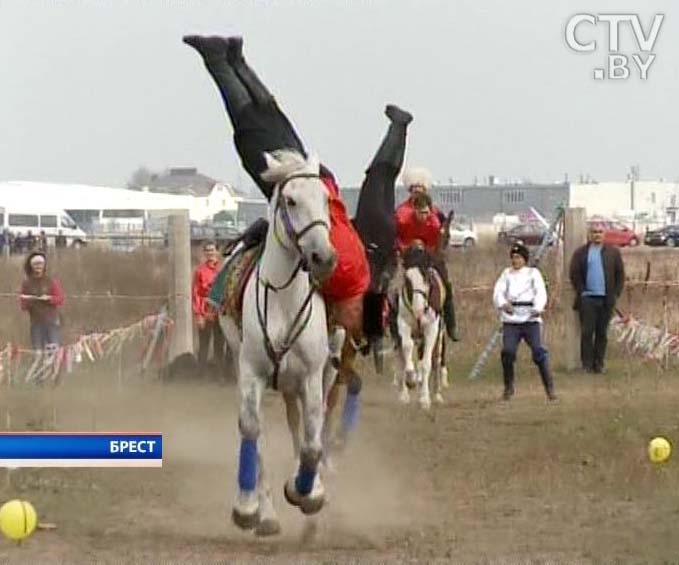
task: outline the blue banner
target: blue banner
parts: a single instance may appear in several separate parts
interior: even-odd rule
[[[39,459],[62,460],[74,459],[101,460],[162,460],[162,434],[151,434],[105,433],[97,434],[57,433],[0,433],[0,460],[32,460]]]

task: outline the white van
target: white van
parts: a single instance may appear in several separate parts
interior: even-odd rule
[[[55,239],[59,232],[66,237],[67,246],[78,247],[86,245],[87,236],[85,232],[77,226],[74,221],[65,210],[24,204],[25,205],[12,205],[0,206],[0,232],[6,230],[15,235],[25,236],[30,230],[36,237],[43,230],[47,236],[49,245],[54,245]]]

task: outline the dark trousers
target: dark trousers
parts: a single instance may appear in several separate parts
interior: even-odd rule
[[[537,365],[545,390],[549,393],[553,392],[554,386],[549,366],[548,351],[542,346],[541,335],[541,324],[537,321],[517,324],[507,323],[503,324],[503,344],[501,356],[505,389],[509,394],[514,392],[514,366],[517,350],[521,340],[525,340],[531,350],[533,362]]]
[[[263,152],[270,152],[281,149],[294,149],[306,157],[306,153],[292,125],[287,118],[274,103],[270,105],[262,106],[252,103],[245,107],[232,122],[234,129],[234,142],[243,166],[269,201],[273,191],[273,184],[263,180],[260,175],[267,168]]]
[[[606,305],[605,297],[595,297],[583,296],[580,301],[579,312],[581,327],[581,357],[582,365],[585,370],[601,371],[604,367],[604,361],[607,345],[608,326],[612,315],[612,308]]]
[[[50,345],[60,345],[60,328],[58,324],[46,322],[40,323],[36,322],[31,324],[30,331],[32,348],[35,350],[41,350]]]
[[[208,353],[211,339],[213,340],[213,356],[218,366],[223,366],[225,359],[225,340],[224,335],[218,321],[206,321],[204,329],[198,329],[199,343],[198,362],[204,368],[207,364]]]

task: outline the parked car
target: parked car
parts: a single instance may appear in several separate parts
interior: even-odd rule
[[[593,220],[588,221],[588,227],[593,223],[601,224],[604,228],[604,243],[621,247],[631,246],[632,247],[639,245],[639,238],[634,231],[620,222],[608,220],[593,219]]]
[[[653,230],[646,232],[644,240],[645,245],[652,246],[660,246],[675,247],[679,246],[679,225],[669,225],[657,230]]]
[[[539,246],[547,232],[547,228],[542,224],[534,222],[534,223],[521,224],[513,227],[505,231],[503,230],[498,233],[498,242],[510,246],[517,242],[521,242],[525,245],[530,246]]]
[[[466,249],[474,247],[477,242],[477,235],[473,223],[464,221],[462,220],[453,221],[450,226],[449,236],[449,246],[454,247],[462,247]]]

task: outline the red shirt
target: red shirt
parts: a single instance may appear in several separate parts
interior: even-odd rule
[[[206,300],[209,294],[213,282],[220,269],[220,265],[218,261],[213,262],[215,263],[202,262],[196,269],[194,273],[192,285],[192,311],[196,317],[202,317],[211,318],[210,312],[207,307]]]
[[[40,278],[35,278],[31,277],[24,280],[21,289],[21,295],[39,296],[46,295],[50,296],[49,301],[43,301],[30,299],[20,298],[20,308],[24,311],[29,312],[32,323],[57,323],[59,318],[57,308],[64,304],[64,294],[63,289],[59,280],[46,275]]]
[[[327,175],[321,178],[329,191],[329,210],[331,226],[330,233],[330,240],[337,253],[337,264],[335,270],[322,289],[323,296],[330,302],[340,302],[364,294],[370,285],[370,270],[364,247],[348,216],[346,209],[339,195],[339,191],[335,180]]]
[[[416,212],[411,201],[407,200],[398,207],[396,211],[397,237],[397,248],[402,251],[412,244],[414,240],[418,239],[422,241],[429,252],[432,253],[437,250],[441,236],[441,224],[437,215],[434,210],[430,211],[425,221],[419,221],[416,216]]]

